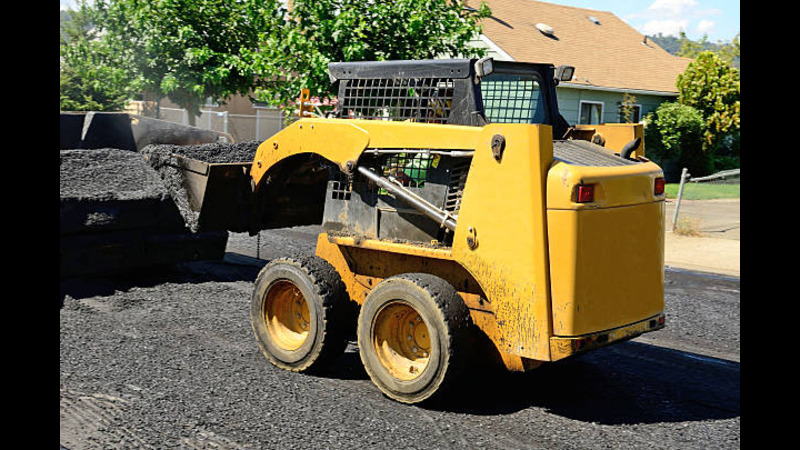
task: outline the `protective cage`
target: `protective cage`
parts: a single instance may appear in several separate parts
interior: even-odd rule
[[[350,80],[346,83],[339,111],[339,118],[402,120],[412,119],[417,122],[436,123],[446,123],[449,116],[453,99],[453,78],[405,78],[403,79],[374,79]]]
[[[540,64],[494,61],[492,72],[480,77],[476,75],[475,67],[476,59],[455,59],[449,60],[358,62],[330,63],[329,70],[331,81],[339,82],[336,118],[406,121],[481,126],[490,123],[540,123],[555,126],[554,135],[562,135],[568,126],[558,113],[555,94],[554,67],[549,64]]]
[[[330,80],[339,82],[338,101],[336,117],[341,118],[392,120],[411,120],[416,122],[479,125],[485,124],[472,81],[475,75],[472,60],[456,59],[455,60],[356,62],[330,63],[329,68]]]

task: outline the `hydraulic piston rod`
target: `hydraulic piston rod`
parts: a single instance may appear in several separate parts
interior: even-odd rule
[[[439,208],[427,201],[401,185],[400,183],[378,175],[364,167],[358,167],[358,171],[370,180],[374,182],[394,195],[398,198],[437,222],[442,226],[447,228],[453,232],[456,228],[456,219],[450,213]]]

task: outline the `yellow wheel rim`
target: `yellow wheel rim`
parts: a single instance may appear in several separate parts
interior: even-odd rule
[[[310,326],[310,317],[308,305],[303,295],[294,283],[287,280],[280,280],[271,286],[265,296],[264,307],[265,321],[270,338],[278,346],[287,351],[298,350],[308,338]]]
[[[382,365],[394,378],[404,381],[410,381],[420,376],[427,366],[430,358],[430,338],[427,325],[417,311],[408,304],[400,302],[392,302],[383,307],[376,317],[373,327],[373,343],[378,359]]]

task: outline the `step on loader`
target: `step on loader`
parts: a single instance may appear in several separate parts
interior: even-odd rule
[[[329,69],[331,81],[338,84],[338,109],[327,117],[301,118],[263,142],[257,149],[248,174],[253,191],[248,216],[250,230],[321,223],[314,257],[283,257],[270,261],[257,276],[249,312],[255,338],[264,355],[276,366],[291,371],[316,371],[340,357],[351,334],[356,334],[361,360],[372,381],[386,396],[404,403],[417,403],[444,395],[475,361],[476,338],[488,341],[498,359],[511,371],[523,371],[664,328],[664,182],[662,169],[645,157],[641,124],[569,125],[558,112],[556,84],[571,77],[572,67],[479,59],[331,63]]]

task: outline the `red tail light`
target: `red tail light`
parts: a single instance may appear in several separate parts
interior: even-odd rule
[[[582,203],[593,202],[594,196],[594,185],[590,184],[582,184],[576,186],[576,203]]]
[[[654,187],[654,194],[657,195],[663,195],[665,191],[665,179],[662,177],[658,177],[660,178],[655,178]]]

